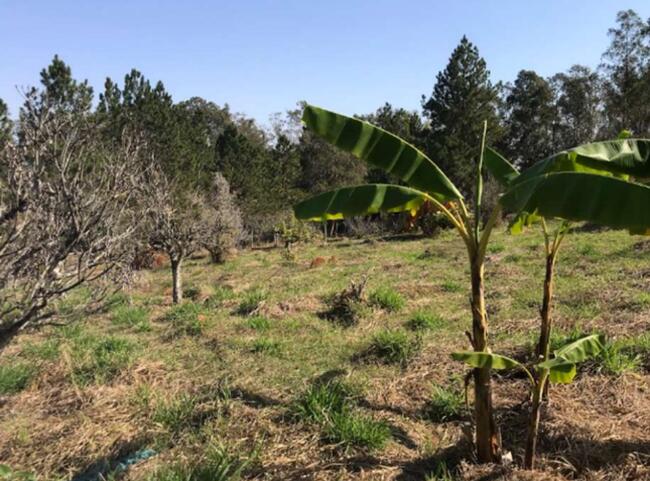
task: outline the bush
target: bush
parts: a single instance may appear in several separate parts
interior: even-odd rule
[[[174,335],[179,336],[187,335],[188,336],[197,336],[203,333],[204,323],[201,317],[201,305],[191,302],[173,306],[164,316],[163,320],[170,323]]]
[[[416,331],[433,330],[438,329],[445,324],[445,320],[438,315],[429,312],[423,311],[418,311],[413,314],[411,318],[407,324],[411,330]]]
[[[326,441],[338,444],[345,448],[356,447],[365,448],[371,450],[381,449],[391,437],[391,431],[388,425],[384,422],[375,420],[371,417],[352,411],[346,410],[332,414],[324,432],[324,438]]]
[[[267,295],[263,290],[258,289],[254,289],[247,292],[244,296],[237,309],[237,313],[241,315],[249,315],[256,311],[260,306],[265,299],[266,299]]]
[[[413,338],[406,332],[402,330],[390,330],[388,329],[375,334],[371,343],[365,354],[366,357],[374,358],[388,364],[399,364],[404,366],[419,352],[421,345],[419,338]]]
[[[147,309],[140,307],[132,307],[124,305],[116,308],[112,314],[111,319],[114,325],[131,327],[140,332],[151,331],[151,326],[149,322],[149,313]]]
[[[203,213],[205,223],[208,231],[207,240],[204,244],[204,248],[209,251],[212,262],[219,263],[225,262],[230,252],[240,244],[243,236],[243,225],[242,216],[234,195],[230,189],[229,183],[221,173],[216,173],[213,179],[212,190],[209,200],[209,206]]]
[[[462,391],[458,389],[450,388],[434,385],[431,392],[430,398],[425,408],[425,411],[428,418],[435,422],[442,422],[459,419],[464,406],[464,397]]]
[[[34,373],[34,368],[28,364],[18,363],[19,364],[4,365],[0,365],[0,395],[13,394],[25,389],[29,385]]]
[[[405,304],[404,298],[395,290],[389,287],[380,287],[371,292],[369,299],[372,306],[373,305],[390,312],[396,312],[402,309]]]

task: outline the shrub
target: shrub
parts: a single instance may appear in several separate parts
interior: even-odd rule
[[[350,407],[356,395],[356,390],[349,385],[340,381],[335,380],[325,383],[317,383],[310,386],[293,404],[290,409],[291,415],[295,418],[305,421],[321,423],[325,422],[330,416],[333,413],[341,412]]]
[[[394,330],[386,329],[375,334],[371,343],[365,354],[368,357],[375,358],[385,363],[405,365],[419,352],[421,345],[419,338],[413,338],[406,332],[402,330]]]
[[[365,287],[367,283],[367,278],[363,277],[360,281],[351,281],[348,287],[340,292],[330,296],[326,301],[329,306],[328,310],[322,314],[322,316],[344,327],[349,327],[358,324],[367,312],[365,296]]]
[[[151,326],[149,322],[149,313],[147,309],[140,307],[132,307],[124,305],[116,308],[112,314],[111,320],[115,325],[132,327],[141,332],[151,331]]]
[[[352,447],[358,447],[373,450],[381,449],[391,437],[391,431],[389,427],[385,422],[375,420],[371,417],[349,410],[345,410],[332,413],[329,421],[324,430],[324,439],[329,442],[335,443],[340,445],[346,449]]]
[[[415,331],[419,331],[430,330],[438,329],[445,324],[445,320],[441,317],[439,315],[424,311],[418,311],[413,314],[411,318],[407,324],[410,329]]]
[[[462,391],[458,389],[450,388],[434,385],[432,389],[430,397],[425,408],[425,411],[428,418],[435,422],[443,422],[458,419],[462,412],[464,405],[464,399]]]
[[[248,319],[247,322],[248,327],[258,331],[262,331],[270,329],[270,320],[262,316],[255,316]]]
[[[237,313],[241,315],[249,315],[257,311],[261,304],[266,299],[267,295],[263,290],[258,289],[254,289],[247,292],[244,296],[237,309]]]
[[[371,292],[369,299],[371,304],[387,311],[392,312],[396,312],[402,309],[405,305],[405,301],[401,294],[389,287],[380,287]]]
[[[227,287],[217,286],[214,290],[213,294],[208,297],[204,302],[205,306],[209,308],[217,308],[222,306],[224,301],[234,298],[234,293],[231,288]]]
[[[75,381],[81,384],[98,383],[108,383],[123,370],[130,365],[134,357],[135,345],[126,339],[112,336],[106,337],[99,337],[82,334],[72,341],[71,357],[73,364],[72,374]]]
[[[18,392],[26,388],[33,377],[34,371],[33,367],[27,364],[21,363],[6,365],[0,365],[0,395],[13,394]]]
[[[228,255],[242,241],[243,231],[243,224],[241,212],[236,204],[236,200],[225,177],[220,173],[215,173],[213,180],[212,189],[209,199],[209,205],[203,214],[208,233],[203,246],[210,254],[212,262],[222,263],[227,259]]]
[[[203,331],[204,323],[201,317],[201,305],[191,302],[173,306],[165,315],[163,319],[171,324],[172,331],[175,336],[195,336],[200,335]]]

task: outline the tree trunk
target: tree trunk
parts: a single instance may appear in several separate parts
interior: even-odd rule
[[[478,460],[485,463],[500,463],[500,437],[493,413],[491,387],[491,377],[489,368],[475,368],[474,373],[474,403],[476,426],[476,444]],[[487,315],[485,307],[484,292],[483,262],[472,261],[471,276],[472,291],[471,304],[473,319],[473,334],[472,339],[475,351],[484,351],[487,347]]]
[[[181,268],[182,260],[181,258],[171,258],[171,265],[173,282],[172,291],[172,298],[173,304],[177,304],[182,302],[182,296],[183,298],[182,289]]]
[[[525,469],[534,469],[536,453],[536,448],[541,412],[542,398],[546,384],[547,375],[546,373],[542,373],[535,387],[529,420],[528,432],[527,437],[524,465]]]
[[[555,257],[555,253],[547,254],[546,261],[546,271],[543,292],[543,301],[540,313],[541,317],[541,327],[540,336],[536,351],[537,359],[547,360],[549,355],[551,330],[552,330],[552,322],[551,315],[553,288],[553,284]]]

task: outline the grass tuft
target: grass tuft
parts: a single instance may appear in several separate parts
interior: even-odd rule
[[[195,417],[195,413],[197,405],[197,398],[184,393],[176,397],[168,400],[159,400],[155,405],[151,417],[152,421],[172,433],[178,433],[192,425]]]
[[[407,323],[407,325],[411,330],[416,331],[435,330],[441,328],[445,323],[445,319],[436,314],[424,311],[418,311],[413,314],[411,318]]]
[[[219,286],[214,288],[214,292],[204,301],[204,305],[208,308],[213,309],[221,307],[225,301],[232,299],[236,296],[235,295],[231,288]]]
[[[170,466],[165,466],[157,469],[153,474],[148,477],[148,481],[239,481],[251,460],[245,460],[237,455],[230,454],[223,447],[211,447],[206,452],[201,459],[188,463],[176,463]]]
[[[72,373],[74,381],[83,385],[94,383],[103,384],[111,381],[133,362],[136,345],[127,339],[113,336],[103,337],[82,334],[73,339],[70,348],[71,359],[73,366]]]
[[[369,450],[378,450],[384,447],[391,437],[391,431],[389,426],[385,422],[376,420],[369,416],[354,411],[344,410],[342,411],[333,413],[324,431],[324,440],[330,442],[340,445],[345,449],[354,448],[365,448]]]
[[[246,323],[250,328],[259,331],[267,331],[270,327],[270,322],[268,318],[261,316],[255,316],[248,319]]]
[[[149,313],[147,309],[140,307],[132,307],[127,305],[123,305],[116,308],[112,313],[111,320],[114,325],[130,327],[139,332],[147,332],[151,330],[151,325],[149,321]]]
[[[266,337],[262,337],[255,340],[252,346],[251,351],[255,353],[262,353],[274,356],[280,355],[281,351],[281,344],[277,341]]]
[[[34,374],[34,368],[30,365],[23,363],[18,363],[14,364],[0,365],[0,395],[14,394],[23,390],[28,386]]]
[[[335,380],[325,383],[317,383],[310,386],[293,404],[290,409],[292,417],[304,421],[322,423],[326,421],[332,413],[341,412],[349,407],[353,402],[357,395],[356,390],[349,385],[340,381]]]
[[[383,286],[376,289],[370,293],[369,298],[370,304],[377,307],[390,312],[399,312],[405,305],[405,301],[402,295],[392,288]]]
[[[174,336],[197,336],[203,333],[204,326],[204,322],[201,315],[202,309],[202,305],[192,302],[188,302],[174,306],[164,315],[163,320],[170,323]]]
[[[267,295],[265,291],[258,289],[253,289],[245,294],[239,305],[236,312],[240,315],[246,316],[251,314],[256,311],[267,297]]]
[[[425,408],[425,412],[428,418],[434,422],[443,422],[460,419],[464,406],[464,397],[461,390],[452,388],[447,388],[442,386],[434,385],[432,389],[430,397]]]
[[[388,364],[398,364],[405,366],[421,350],[421,341],[419,337],[412,337],[406,331],[399,329],[394,330],[386,329],[375,334],[370,345],[362,355],[362,357],[376,359]]]

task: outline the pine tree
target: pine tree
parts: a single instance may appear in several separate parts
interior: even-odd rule
[[[445,172],[449,173],[451,180],[467,194],[471,193],[472,185],[471,179],[475,176],[475,164],[480,148],[480,142],[484,121],[488,122],[489,141],[493,143],[502,134],[496,113],[497,91],[490,81],[490,74],[484,59],[480,57],[478,49],[464,35],[459,44],[453,52],[444,71],[439,73],[431,97],[427,100],[423,95],[422,102],[425,117],[429,118],[430,124],[426,136],[427,150]]]
[[[506,106],[509,113],[507,122],[509,151],[510,157],[518,163],[523,169],[552,153],[555,147],[555,138],[554,131],[557,121],[556,109],[554,103],[554,93],[549,83],[533,71],[529,70],[520,70],[513,86],[506,98]]]
[[[5,102],[0,98],[0,150],[10,138],[12,129],[12,123],[9,116],[9,111],[7,106]]]

